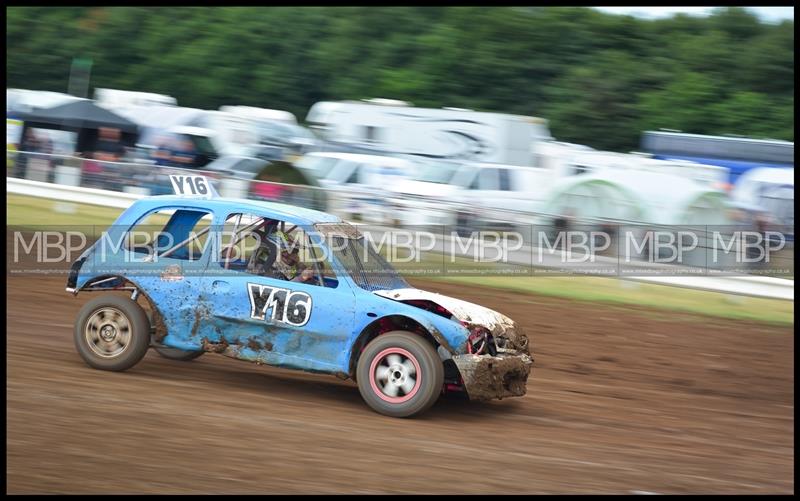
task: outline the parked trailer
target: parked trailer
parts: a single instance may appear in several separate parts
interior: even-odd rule
[[[794,167],[794,143],[778,140],[766,140],[738,137],[712,136],[662,131],[647,131],[643,133],[641,146],[643,151],[653,154],[655,158],[693,161],[705,164],[721,166],[730,169],[729,183],[735,184],[739,176],[751,169],[763,167],[774,168]]]
[[[497,163],[512,165],[534,166],[534,156],[531,150],[531,142],[552,139],[546,120],[535,117],[484,112],[455,108],[438,109],[414,107],[405,102],[386,100],[318,102],[308,112],[307,121],[322,132],[326,139],[339,142],[369,144],[377,146],[392,154],[412,154],[430,158]]]

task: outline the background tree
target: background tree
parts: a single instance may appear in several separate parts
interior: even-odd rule
[[[309,107],[318,101],[380,97],[407,100],[419,106],[450,106],[545,117],[557,138],[610,150],[625,151],[636,149],[643,129],[670,128],[702,134],[733,134],[794,140],[794,23],[766,24],[742,8],[721,8],[706,17],[677,16],[653,21],[608,14],[588,8],[522,7],[302,7],[12,7],[7,9],[7,87],[66,91],[73,57],[92,58],[91,86],[155,92],[175,96],[181,105],[213,110],[226,103],[285,109],[304,119]]]

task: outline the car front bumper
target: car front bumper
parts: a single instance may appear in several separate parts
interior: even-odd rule
[[[462,377],[465,391],[471,400],[487,400],[526,395],[527,380],[533,364],[533,360],[528,354],[498,354],[497,356],[464,354],[452,357]]]

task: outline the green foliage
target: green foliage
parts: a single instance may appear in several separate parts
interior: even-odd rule
[[[73,57],[92,58],[91,86],[166,93],[175,96],[181,105],[214,109],[226,103],[285,109],[302,118],[315,101],[381,97],[408,100],[419,106],[449,106],[539,116],[549,119],[555,138],[623,152],[637,147],[642,129],[673,128],[695,133],[744,135],[794,140],[794,36],[792,20],[771,26],[741,8],[721,8],[705,19],[681,15],[666,19],[646,20],[608,14],[582,7],[370,7],[9,7],[7,11],[7,87],[66,91]]]

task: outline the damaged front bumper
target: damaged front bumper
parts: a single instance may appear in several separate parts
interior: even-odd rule
[[[457,355],[452,357],[461,375],[465,391],[471,400],[488,400],[525,395],[528,376],[533,364],[533,358],[526,354],[510,354],[500,353],[496,356],[471,354]]]

